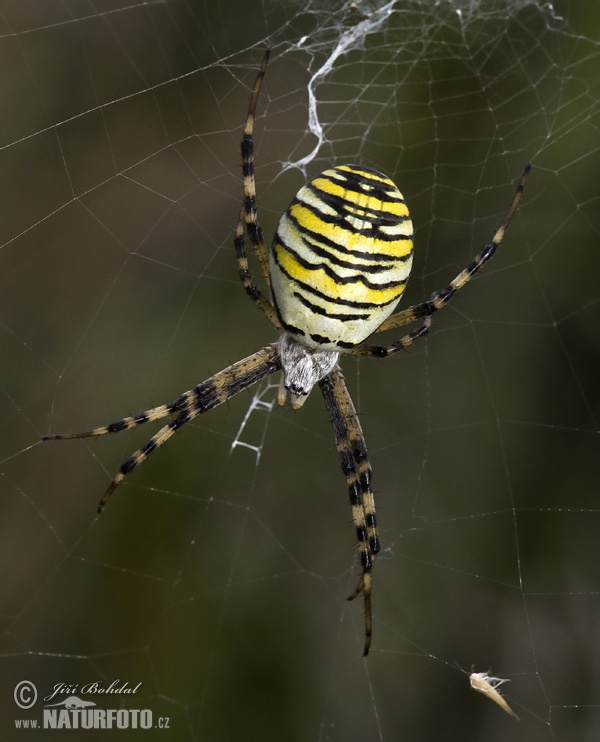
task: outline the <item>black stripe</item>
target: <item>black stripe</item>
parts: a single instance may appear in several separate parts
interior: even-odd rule
[[[138,449],[138,454],[141,454],[146,459],[157,447],[157,443],[152,439],[151,439]],[[138,463],[142,463],[141,462],[138,458]]]
[[[324,173],[317,177],[323,177],[335,184],[342,185],[349,191],[356,193],[362,196],[368,195],[376,198],[385,203],[405,203],[405,201],[399,193],[392,190],[396,187],[382,174],[375,170],[364,167],[350,165],[351,170],[347,170],[339,168],[334,168],[336,175],[342,175],[341,179]],[[365,177],[359,171],[369,172],[384,180],[377,180]],[[360,188],[362,183],[367,188]]]
[[[376,309],[397,302],[401,294],[386,301],[381,303],[361,302],[339,298],[340,297],[333,298],[325,294],[314,287],[304,283],[293,277],[288,274],[277,261],[277,259],[274,254],[274,259],[277,264],[278,269],[288,278],[294,282],[299,288],[319,298],[324,301],[338,305],[342,305],[360,309]]]
[[[348,342],[339,340],[335,342],[335,345],[340,348],[350,349],[356,347],[357,343]]]
[[[313,313],[322,315],[332,319],[343,321],[356,320],[368,320],[372,318],[370,314],[349,313],[345,314],[341,313],[333,313],[327,309],[312,303],[298,292],[293,292],[293,295],[305,306],[310,309]],[[370,308],[373,305],[369,305]]]
[[[110,433],[122,431],[126,429],[131,425],[130,418],[124,418],[113,422],[105,426]],[[148,420],[140,420],[139,422],[135,422],[134,424],[141,424]],[[140,417],[139,415],[135,418]]]
[[[294,199],[287,213],[291,217],[291,210],[294,205],[298,204],[302,205],[326,224],[335,224],[342,227],[353,234],[358,234],[373,239],[378,239],[384,242],[394,242],[402,240],[412,240],[413,234],[407,235],[391,235],[380,231],[380,226],[394,226],[403,222],[410,221],[410,217],[396,217],[391,220],[382,219],[380,215],[370,226],[360,229],[354,225],[349,223],[348,217],[361,218],[353,213],[343,214],[339,207],[343,203],[340,198],[335,197],[329,205],[337,212],[333,215],[324,213],[312,204],[305,202],[300,199]]]
[[[248,164],[253,160],[254,151],[253,153],[253,140],[252,136],[248,134],[244,134],[241,143],[241,152],[243,163],[243,168],[247,168]],[[250,172],[248,169],[244,169],[244,176]]]
[[[281,320],[282,324],[287,331],[291,334],[298,336],[306,337],[306,332],[300,329]],[[329,339],[325,339],[325,341],[329,342]]]
[[[349,194],[348,198],[333,194],[321,188],[313,180],[306,186],[317,198],[337,211],[345,210],[349,213],[362,212],[365,216],[369,215],[374,219],[390,224],[409,220],[409,216],[399,216],[376,207],[370,207],[352,200],[351,194],[355,194],[363,199],[367,198],[375,200],[385,204],[406,204],[403,198],[387,198],[382,194],[375,191],[349,188],[344,184],[329,180],[334,184],[344,188],[345,192]]]
[[[369,253],[355,249],[349,250],[344,246],[322,234],[309,229],[300,224],[296,218],[289,213],[284,216],[289,219],[301,235],[304,242],[317,256],[328,259],[332,262],[343,267],[353,268],[372,273],[381,272],[393,268],[395,264],[405,262],[412,257],[412,250],[404,256],[395,256],[385,253]],[[344,254],[357,259],[369,261],[365,263],[357,263],[352,260],[346,261],[335,253]],[[289,249],[278,229],[276,237],[282,245]]]
[[[368,208],[365,206],[322,190],[312,182],[306,186],[320,202],[333,209],[342,217],[348,216],[350,217],[367,219],[375,222],[380,226],[392,226],[410,220],[410,216],[400,216],[383,211],[377,208]],[[312,210],[313,204],[307,202],[300,198],[299,200]]]
[[[298,225],[303,237],[303,241],[309,246],[312,253],[319,257],[327,260],[340,267],[352,269],[374,274],[381,273],[395,268],[397,262],[404,262],[406,258],[397,259],[377,254],[377,261],[372,261],[368,264],[351,260],[345,260],[341,258],[329,249],[325,248],[320,242],[329,241],[333,246],[338,244],[323,237],[317,233],[303,229]],[[287,244],[281,239],[281,235],[278,235],[283,246],[290,251]],[[356,250],[348,253],[352,258],[356,257]],[[319,242],[312,238],[317,237]]]
[[[338,345],[338,343],[329,338],[328,337],[316,334],[311,334],[310,337],[314,342],[321,344],[333,344]]]
[[[369,289],[375,291],[379,291],[406,285],[406,280],[394,281],[390,281],[383,283],[374,283],[369,281],[365,276],[360,274],[352,276],[340,276],[326,264],[322,263],[313,264],[299,256],[296,252],[281,241],[279,245],[297,260],[298,263],[304,268],[314,271],[321,269],[335,282],[339,285],[355,284],[360,283]],[[279,269],[289,278],[297,284],[306,288],[306,289],[331,301],[344,303],[344,300],[330,298],[325,294],[293,277],[283,269],[278,259],[276,251],[272,250],[272,255]],[[382,306],[378,303],[368,302],[346,302],[350,306],[365,307]],[[354,266],[357,271],[360,270]]]
[[[285,276],[291,280],[300,288],[305,291],[318,297],[323,300],[334,304],[347,306],[359,309],[368,309],[379,308],[395,302],[399,299],[401,294],[384,302],[375,304],[370,302],[360,302],[338,298],[340,297],[333,298],[327,295],[313,287],[290,276],[288,272],[283,269],[281,265],[277,262],[277,258],[273,256],[278,268]]]

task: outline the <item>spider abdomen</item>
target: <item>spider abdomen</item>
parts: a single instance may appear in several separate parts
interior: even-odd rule
[[[310,347],[335,351],[352,348],[370,336],[394,310],[405,288],[412,264],[413,232],[411,220],[403,196],[391,180],[374,170],[352,165],[335,167],[324,172],[299,191],[280,221],[270,255],[270,275],[274,302],[284,328],[300,342]]]

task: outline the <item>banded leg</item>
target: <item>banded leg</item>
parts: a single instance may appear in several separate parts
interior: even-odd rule
[[[492,239],[473,259],[470,264],[453,279],[448,286],[434,293],[429,300],[412,306],[391,316],[377,329],[377,333],[424,319],[423,324],[416,330],[406,335],[397,341],[385,346],[372,345],[362,346],[348,352],[355,354],[384,357],[400,351],[427,333],[431,320],[431,315],[445,307],[457,292],[464,287],[486,262],[492,258],[500,244],[519,204],[531,166],[527,164],[519,180],[513,200],[501,224],[496,231]]]
[[[431,316],[426,316],[422,324],[414,330],[389,345],[384,346],[374,345],[367,345],[359,346],[345,352],[350,354],[380,357],[386,357],[407,348],[415,342],[425,336],[429,331],[431,324]],[[410,322],[415,320],[407,320]]]
[[[149,455],[168,440],[179,428],[199,415],[216,407],[263,378],[281,369],[278,344],[274,344],[265,347],[256,353],[232,365],[186,392],[172,402],[140,413],[134,416],[122,418],[107,425],[70,433],[46,435],[42,440],[57,440],[89,437],[122,431],[177,413],[176,417],[164,426],[142,446],[123,462],[109,485],[98,506],[98,513],[102,511],[108,499],[125,477],[147,459]]]
[[[268,257],[261,228],[257,218],[255,173],[254,172],[254,153],[253,130],[255,115],[259,93],[266,70],[271,50],[267,50],[262,60],[254,85],[250,100],[241,144],[242,166],[244,189],[244,206],[242,217],[245,222],[248,235],[256,254],[264,277],[270,286],[270,278],[268,264]]]
[[[239,276],[243,287],[246,293],[259,307],[275,327],[280,331],[283,329],[274,308],[253,281],[249,265],[244,238],[244,221],[245,207],[242,208],[235,234],[234,243],[238,265]]]
[[[234,241],[239,270],[240,279],[246,292],[261,309],[277,329],[282,329],[275,310],[255,284],[250,271],[244,236],[246,230],[266,282],[270,288],[270,279],[267,250],[265,246],[263,233],[257,218],[253,133],[254,119],[258,97],[269,59],[268,49],[264,56],[256,78],[251,96],[241,145],[244,197]]]
[[[358,542],[362,573],[355,591],[348,599],[352,600],[362,593],[364,597],[365,625],[365,642],[363,656],[367,655],[370,649],[372,632],[371,589],[371,575],[374,559],[380,548],[378,533],[376,523],[374,498],[371,488],[371,469],[363,433],[352,401],[340,369],[336,366],[319,384],[335,431],[336,446],[347,483],[354,524]]]

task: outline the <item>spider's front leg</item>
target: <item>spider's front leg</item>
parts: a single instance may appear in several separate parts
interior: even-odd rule
[[[254,165],[254,150],[253,129],[258,97],[269,59],[269,49],[264,56],[253,87],[247,114],[241,145],[241,149],[244,195],[235,234],[234,243],[240,280],[245,291],[278,330],[282,329],[280,321],[274,308],[256,285],[251,274],[244,236],[246,231],[252,245],[266,284],[270,289],[270,276],[268,266],[268,259],[262,229],[258,220],[256,197],[256,189]]]
[[[371,584],[371,575],[375,556],[380,550],[379,540],[376,522],[374,497],[371,488],[371,469],[363,433],[351,398],[341,371],[337,365],[319,384],[335,432],[336,446],[340,459],[343,472],[347,481],[353,520],[358,542],[362,573],[355,591],[348,599],[352,600],[362,593],[364,598],[365,626],[365,641],[363,657],[369,653],[372,635]]]

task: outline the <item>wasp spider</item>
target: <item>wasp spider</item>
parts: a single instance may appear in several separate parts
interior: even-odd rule
[[[369,652],[372,632],[371,579],[374,560],[380,549],[371,481],[371,468],[361,426],[338,364],[340,354],[386,357],[406,348],[427,334],[433,313],[443,308],[496,251],[519,203],[530,166],[525,168],[508,212],[490,242],[474,258],[445,288],[433,294],[429,300],[392,314],[406,286],[413,255],[413,228],[403,195],[389,178],[365,166],[347,165],[329,168],[300,190],[281,219],[269,254],[257,218],[253,144],[253,127],[258,95],[270,55],[266,52],[253,86],[241,144],[244,196],[234,240],[240,279],[245,290],[279,332],[279,340],[221,371],[169,403],[102,426],[72,433],[48,435],[45,439],[81,438],[126,430],[168,416],[173,418],[122,464],[98,505],[99,513],[122,480],[187,423],[273,373],[283,371],[278,402],[300,408],[315,385],[319,386],[333,426],[337,449],[348,488],[361,565],[361,576],[350,600],[362,594],[364,599],[365,629],[364,656]],[[363,344],[374,333],[418,322],[418,327],[389,345]],[[255,284],[249,266],[244,235],[250,240],[272,299],[271,303]]]

